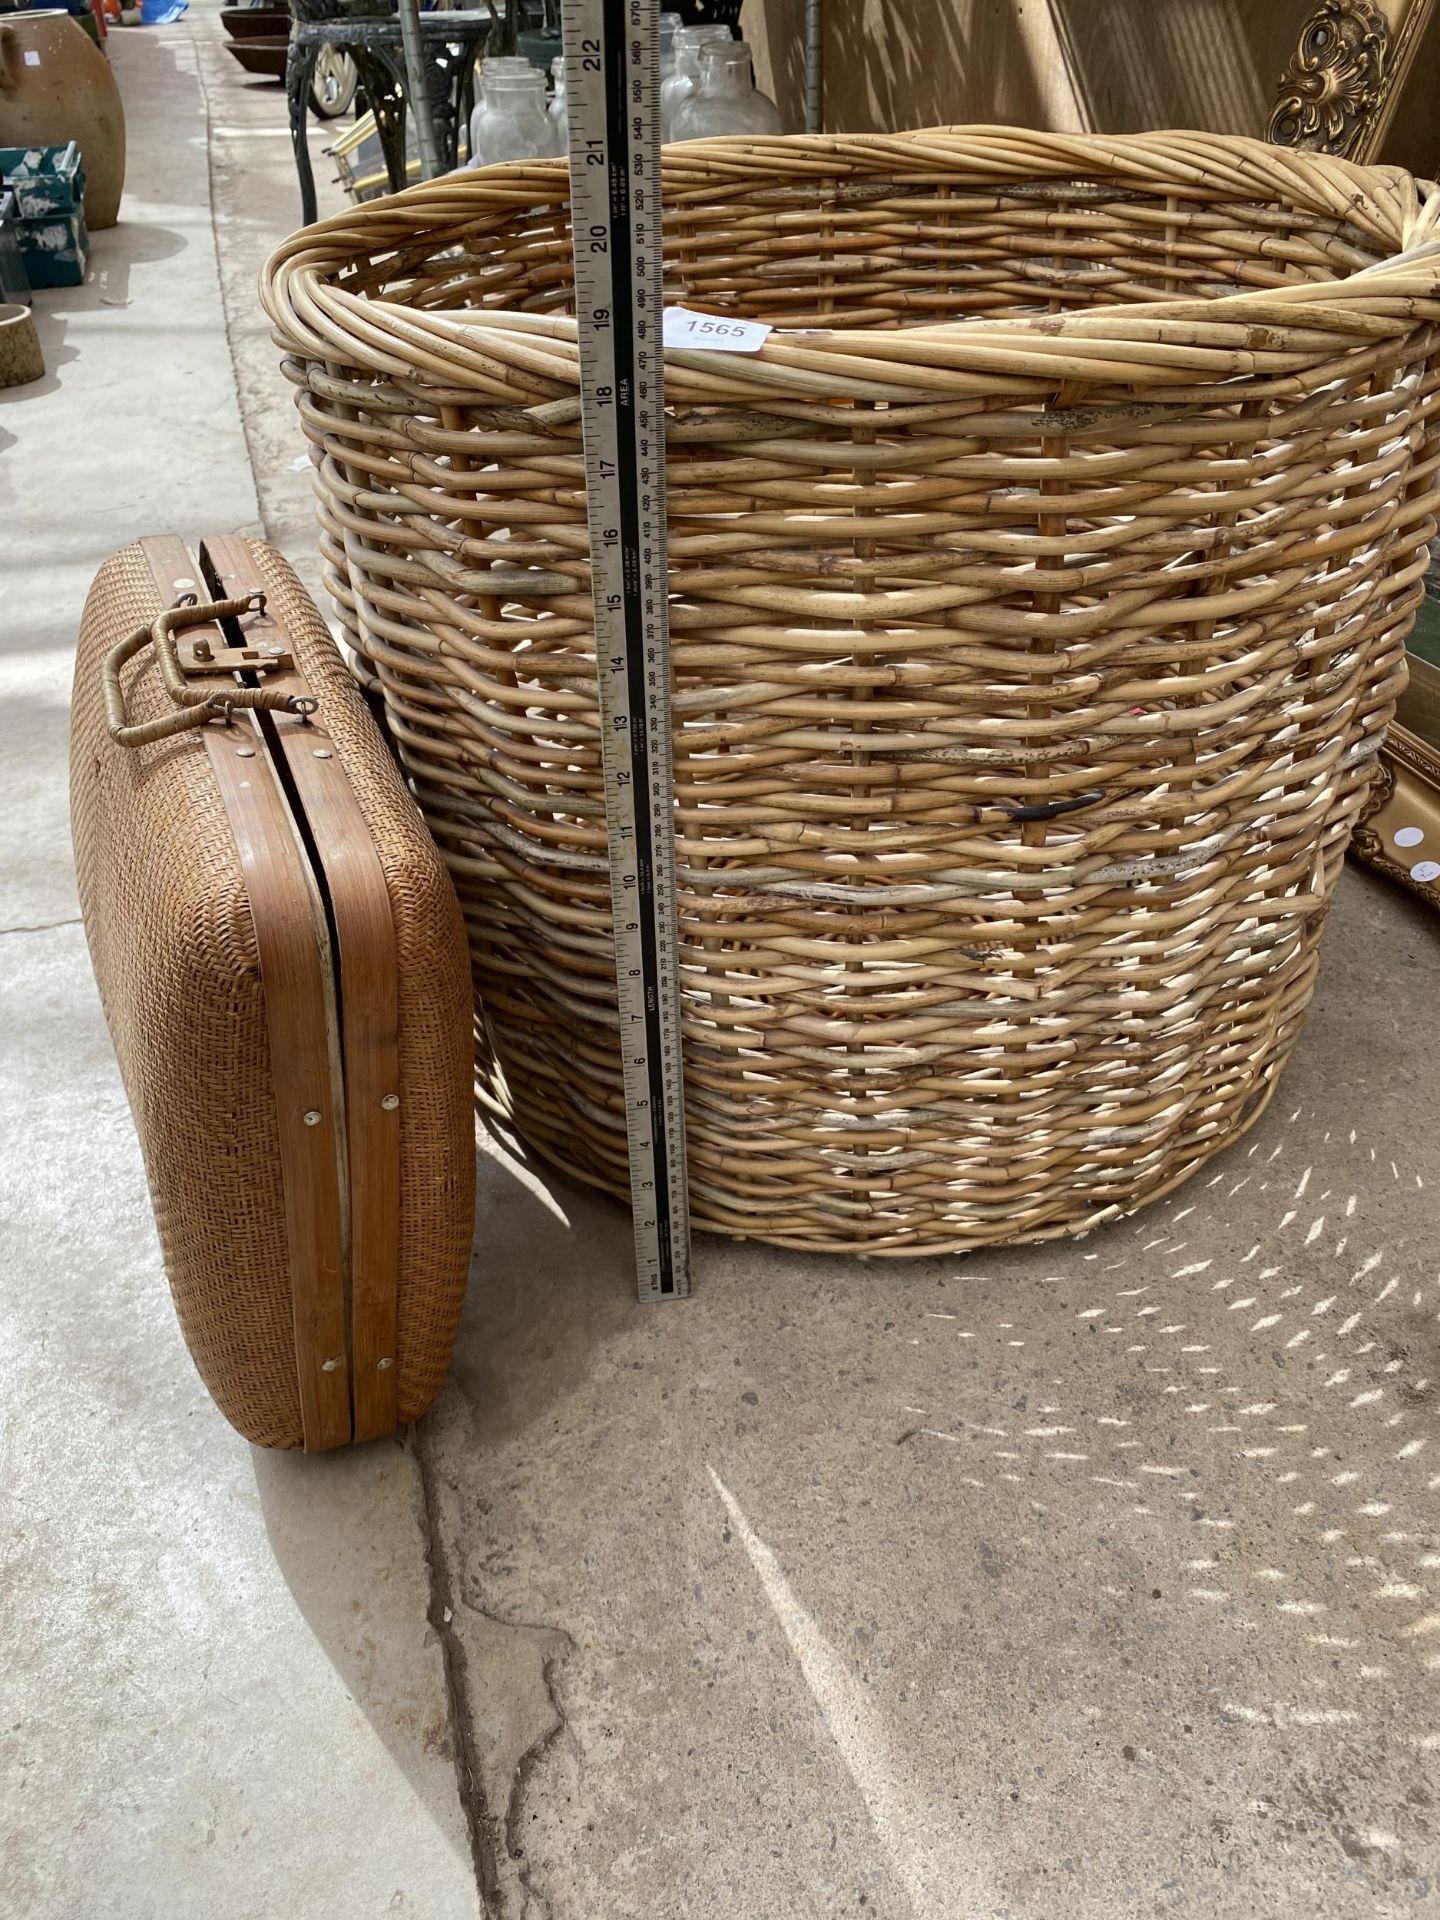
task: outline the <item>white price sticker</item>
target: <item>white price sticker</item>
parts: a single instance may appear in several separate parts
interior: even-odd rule
[[[737,352],[757,352],[772,330],[771,324],[693,312],[680,307],[672,307],[665,310],[663,318],[663,343],[664,347]]]
[[[24,65],[38,67],[41,63],[41,57],[38,51],[31,49],[24,52]]]

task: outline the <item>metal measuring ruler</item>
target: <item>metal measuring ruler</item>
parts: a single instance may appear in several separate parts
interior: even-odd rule
[[[662,248],[659,148],[659,0],[564,0],[564,43],[584,449],[620,1032],[639,1297],[644,1301],[684,1296],[692,1290],[679,1006],[664,462]]]

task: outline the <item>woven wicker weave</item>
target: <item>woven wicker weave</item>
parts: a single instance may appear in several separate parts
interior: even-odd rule
[[[1432,520],[1440,207],[1401,173],[1196,133],[1096,140],[990,127],[901,136],[694,143],[665,154],[667,298],[777,326],[759,355],[669,354],[666,373],[677,812],[692,1208],[699,1224],[801,1247],[918,1255],[1082,1229],[1168,1189],[1256,1117],[1296,1036],[1314,981],[1322,919],[1398,688]],[[530,1141],[568,1169],[623,1194],[626,1182],[563,166],[541,162],[443,178],[296,235],[269,265],[264,288],[316,461],[329,580],[461,892],[481,999],[485,1074]]]
[[[142,549],[131,546],[105,562],[89,595],[77,653],[71,744],[71,799],[78,881],[90,950],[142,1146],[177,1315],[197,1368],[224,1415],[257,1445],[298,1447],[302,1431],[275,1093],[254,922],[235,840],[197,732],[125,752],[109,742],[101,693],[100,662],[107,650],[161,611],[162,603]],[[466,1056],[469,994],[453,896],[429,840],[324,624],[287,563],[258,542],[251,549],[308,681],[386,873],[398,948],[400,1081],[403,1092],[396,1369],[400,1419],[415,1419],[433,1400],[447,1373],[468,1273],[473,1204],[473,1117],[466,1080],[454,1068]],[[126,670],[126,708],[139,723],[173,711],[151,650]]]

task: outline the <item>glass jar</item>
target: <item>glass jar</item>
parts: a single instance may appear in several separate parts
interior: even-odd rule
[[[493,111],[490,89],[494,80],[503,73],[527,73],[532,69],[529,59],[521,55],[504,56],[488,56],[476,64],[475,104],[470,117],[467,142],[468,164],[486,164],[474,159],[477,124],[484,125],[482,115]]]
[[[680,107],[693,91],[699,79],[699,58],[701,47],[712,41],[731,42],[728,27],[713,24],[706,26],[678,27],[673,38],[673,71],[662,81],[660,101],[662,142],[676,137],[673,131],[675,117]]]
[[[527,73],[532,70],[532,64],[524,55],[487,57],[478,65],[478,80],[480,92],[493,79],[504,73]]]
[[[781,117],[774,103],[754,86],[751,51],[746,42],[733,40],[726,36],[723,40],[711,39],[699,49],[699,80],[677,107],[669,137],[675,141],[730,135],[754,135],[777,134],[782,131]]]
[[[546,111],[545,75],[525,61],[502,66],[499,61],[486,61],[481,73],[481,95],[470,121],[468,168],[474,168],[503,162],[557,156],[563,149],[556,126]]]

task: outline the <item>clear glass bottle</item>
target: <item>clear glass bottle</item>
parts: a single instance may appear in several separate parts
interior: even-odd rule
[[[728,135],[780,134],[783,125],[777,107],[754,85],[751,52],[748,43],[727,38],[708,41],[700,48],[698,82],[676,108],[669,139],[680,141]]]
[[[558,152],[565,153],[568,147],[567,110],[567,93],[565,77],[565,59],[562,54],[552,60],[550,69],[553,82],[553,86],[547,111],[556,132],[559,143]]]
[[[545,76],[525,60],[486,61],[481,73],[481,97],[471,117],[467,167],[472,168],[509,161],[556,156],[563,150],[558,128],[546,111]]]
[[[662,81],[660,102],[662,142],[675,138],[673,130],[675,116],[698,82],[700,49],[711,41],[730,43],[729,28],[712,24],[693,27],[681,26],[676,30],[673,41],[674,70]]]
[[[676,12],[662,12],[659,16],[659,26],[661,73],[662,83],[674,70],[674,45],[675,35],[683,25],[682,17]]]

